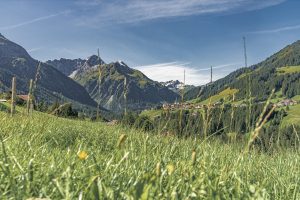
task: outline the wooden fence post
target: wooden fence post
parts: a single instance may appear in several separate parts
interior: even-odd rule
[[[13,116],[15,112],[16,102],[16,77],[13,77],[12,82],[12,88],[11,103],[11,116]]]
[[[34,80],[30,79],[29,92],[28,91],[27,102],[27,114],[28,116],[30,112],[32,107],[31,105],[32,103],[32,93],[33,81]]]

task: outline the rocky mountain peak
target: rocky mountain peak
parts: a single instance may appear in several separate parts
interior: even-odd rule
[[[0,32],[0,39],[2,39],[6,40],[6,39]]]
[[[169,88],[170,89],[176,89],[177,87],[177,89],[181,87],[183,84],[183,83],[178,80],[169,80],[171,81],[161,82],[161,84]]]
[[[86,61],[87,64],[89,64],[89,66],[92,66],[100,64],[99,59],[98,61],[98,56],[94,55],[93,55],[89,57],[88,57]]]
[[[105,64],[105,62],[100,58],[97,57],[99,56],[93,55],[89,57],[88,58],[86,62],[90,67],[101,64]]]
[[[127,66],[126,63],[120,60],[116,62],[118,63],[118,64],[123,66]]]
[[[179,81],[180,80],[169,80],[171,81],[161,82],[160,82],[162,85],[173,91],[177,93],[180,93],[180,90],[184,89],[183,88],[183,86],[185,91],[189,90],[195,86],[191,85],[184,85],[184,83]]]
[[[17,44],[9,40],[2,35],[0,33],[0,58],[2,59],[15,58],[13,59],[33,60],[24,48]],[[5,62],[3,61],[5,60],[0,60],[0,64],[2,61]]]

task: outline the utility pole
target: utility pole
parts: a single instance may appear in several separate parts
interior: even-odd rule
[[[246,42],[246,38],[244,35],[243,39],[244,45],[244,53],[245,63],[245,67],[247,67],[248,66],[247,61],[247,55]]]
[[[32,98],[32,93],[33,83],[33,79],[30,79],[29,88],[29,90],[27,98],[27,114],[28,116],[31,112],[32,114],[32,105],[31,107],[33,99]]]
[[[184,85],[185,87],[185,82],[186,78],[185,73],[185,68],[184,71]]]
[[[251,121],[252,107],[252,102],[251,95],[252,97],[251,88],[251,73],[249,73],[248,76],[248,86],[247,97],[249,105],[248,108],[248,115],[246,120],[247,124],[249,130],[247,131],[251,131],[252,129]],[[248,67],[247,54],[246,37],[244,35],[243,39],[244,49],[245,68],[247,68]]]
[[[183,104],[184,100],[184,96],[185,84],[185,78],[186,80],[185,72],[185,68],[184,70],[184,75],[183,80],[183,84],[181,94],[182,92],[181,96],[182,94],[181,98],[183,99],[181,99]]]
[[[213,74],[212,76],[213,72],[213,69],[211,65],[211,69],[210,72],[211,70],[210,83],[212,83],[212,78]]]
[[[15,113],[16,101],[16,77],[13,77],[12,80],[12,87],[11,102],[11,115],[12,117]]]

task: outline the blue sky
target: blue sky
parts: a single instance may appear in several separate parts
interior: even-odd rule
[[[22,1],[12,0],[0,0],[0,32],[9,39],[23,46],[34,58],[44,61],[57,58],[85,58],[93,54],[100,48],[101,57],[107,62],[122,60],[131,67],[139,69],[152,79],[159,81],[166,81],[172,79],[183,80],[183,70],[186,70],[187,83],[200,85],[209,81],[209,68],[212,64],[214,71],[214,80],[222,77],[234,70],[244,65],[242,36],[247,36],[248,64],[254,64],[264,59],[287,45],[300,39],[300,1],[296,0],[169,0],[162,1],[158,0],[46,0],[26,0]]]

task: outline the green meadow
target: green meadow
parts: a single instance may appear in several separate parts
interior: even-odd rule
[[[261,152],[254,147],[246,154],[244,150],[245,145],[241,142],[226,143],[215,139],[204,140],[198,138],[180,139],[174,136],[166,136],[148,133],[118,125],[110,126],[105,123],[65,119],[38,112],[34,112],[31,116],[26,116],[19,107],[18,112],[14,117],[10,117],[6,112],[0,111],[0,133],[1,137],[0,160],[0,189],[1,199],[33,199],[37,198],[52,199],[300,199],[300,156],[298,147],[287,149],[278,149],[270,153]],[[5,106],[1,105],[4,111]]]

